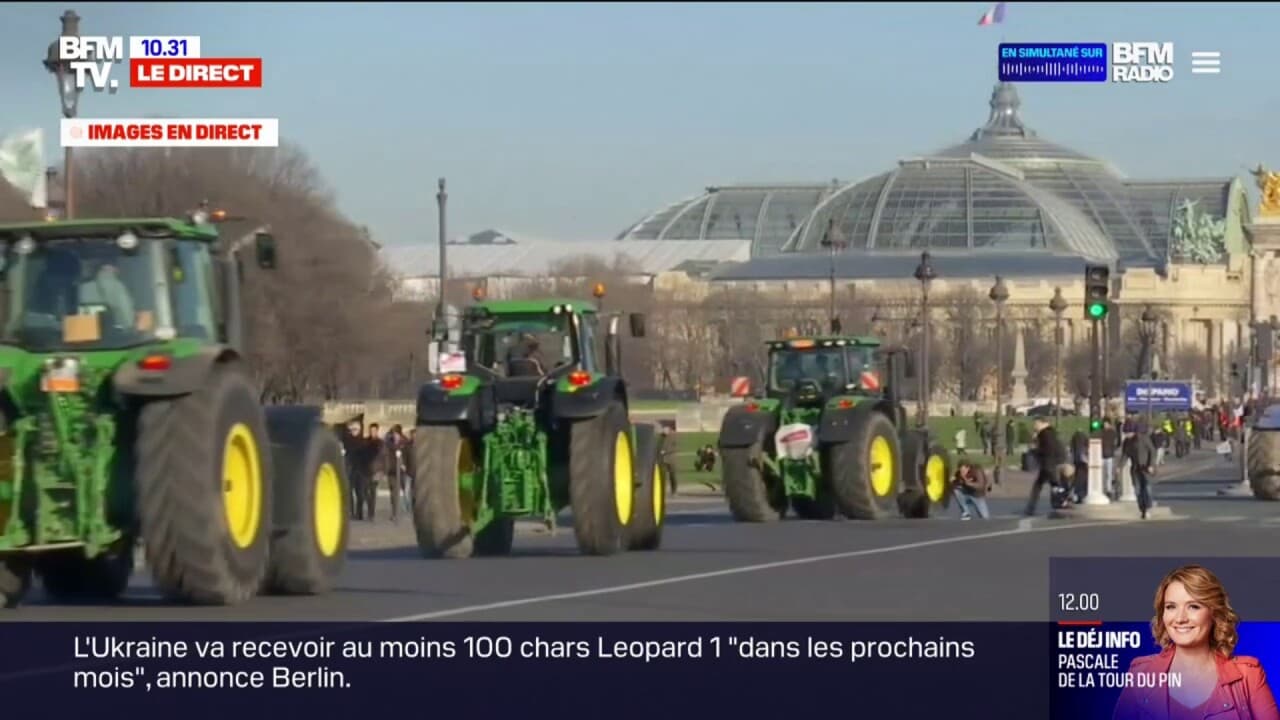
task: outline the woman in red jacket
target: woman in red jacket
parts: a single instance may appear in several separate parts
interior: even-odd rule
[[[1181,680],[1162,685],[1154,682],[1142,683],[1153,687],[1141,687],[1135,682],[1127,683],[1113,714],[1116,719],[1186,720],[1280,720],[1280,713],[1262,667],[1256,658],[1234,655],[1239,617],[1231,607],[1224,587],[1212,572],[1198,565],[1188,565],[1175,570],[1164,578],[1155,595],[1155,615],[1151,623],[1154,639],[1164,649],[1160,653],[1135,659],[1128,670],[1131,675],[1149,674],[1153,679],[1167,673]]]

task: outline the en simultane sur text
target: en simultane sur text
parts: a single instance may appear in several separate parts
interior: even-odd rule
[[[975,657],[975,642],[942,638],[863,641],[804,639],[764,640],[746,636],[708,636],[687,640],[633,640],[597,637],[593,640],[563,640],[551,638],[514,639],[503,635],[476,635],[457,640],[434,640],[423,637],[401,640],[333,640],[322,637],[308,640],[125,640],[108,636],[76,637],[73,657],[87,665],[73,670],[73,687],[80,689],[140,689],[145,691],[220,688],[349,688],[353,686],[343,669],[363,660],[407,662],[462,660],[587,660],[644,662],[735,659],[756,660],[820,659],[847,662],[886,660],[966,660]],[[226,670],[227,660],[246,662],[245,669]],[[192,668],[203,659],[218,667]],[[175,661],[182,669],[166,665],[166,661]]]

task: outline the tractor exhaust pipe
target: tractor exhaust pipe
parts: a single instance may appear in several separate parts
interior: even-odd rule
[[[621,375],[621,343],[619,331],[620,314],[613,314],[609,318],[605,347],[605,357],[606,373],[615,378]]]

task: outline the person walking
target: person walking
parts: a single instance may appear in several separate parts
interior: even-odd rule
[[[1127,435],[1125,449],[1127,453],[1141,518],[1147,519],[1149,510],[1152,505],[1150,490],[1150,480],[1155,471],[1157,451],[1146,427],[1140,426],[1134,432]]]
[[[1040,495],[1046,486],[1052,488],[1060,484],[1059,478],[1063,475],[1062,466],[1070,467],[1064,446],[1051,424],[1044,417],[1038,417],[1034,422],[1035,433],[1032,452],[1037,462],[1037,473],[1023,514],[1028,517],[1034,516]]]

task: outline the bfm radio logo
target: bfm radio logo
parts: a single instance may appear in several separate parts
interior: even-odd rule
[[[1175,45],[1171,42],[1113,42],[1112,47],[1111,81],[1119,83],[1168,83],[1174,78],[1173,58]]]

